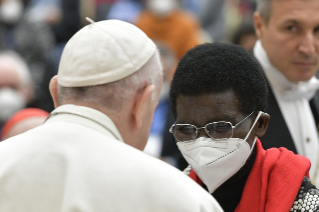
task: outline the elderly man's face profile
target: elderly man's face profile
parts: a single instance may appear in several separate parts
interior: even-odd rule
[[[233,127],[237,123],[244,119],[247,115],[242,113],[239,109],[239,101],[236,95],[231,89],[227,91],[221,92],[207,93],[195,95],[180,95],[177,99],[177,103],[176,107],[177,111],[176,124],[192,124],[198,127],[202,127],[209,123],[213,122],[224,121],[232,123]],[[254,115],[253,115],[244,121],[233,130],[233,138],[239,138],[244,139],[252,126],[254,119],[253,120]],[[247,141],[251,147],[252,146],[255,135],[253,130],[251,134],[248,138]],[[198,132],[198,137],[208,137],[208,136],[204,129],[200,129]]]
[[[315,74],[318,69],[319,65],[319,0],[273,0],[271,3],[271,14],[268,24],[257,14],[255,14],[255,26],[257,34],[262,43],[263,48],[264,48],[271,63],[291,81],[296,83],[302,81],[307,81]]]

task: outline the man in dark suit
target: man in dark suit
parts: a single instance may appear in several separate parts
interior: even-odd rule
[[[269,85],[268,108],[266,111],[272,117],[266,134],[261,140],[264,148],[279,147],[285,147],[294,152],[305,156],[309,158],[312,164],[310,171],[311,180],[317,185],[319,185],[319,176],[317,180],[319,151],[318,136],[319,112],[319,81],[315,76],[319,66],[319,1],[313,0],[292,0],[288,1],[282,0],[258,0],[257,10],[254,15],[254,22],[256,33],[259,39],[254,48],[254,55],[262,66]]]

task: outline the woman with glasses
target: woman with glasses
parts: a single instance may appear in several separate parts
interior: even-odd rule
[[[265,134],[270,119],[269,115],[263,112],[266,108],[268,87],[261,68],[252,55],[239,46],[228,44],[215,43],[200,45],[188,51],[179,63],[172,82],[170,93],[171,108],[176,122],[171,126],[170,131],[174,136],[178,147],[189,166],[184,172],[215,197],[225,212],[235,211],[240,212],[251,212],[319,211],[319,191],[309,180],[310,161],[305,157],[298,155],[284,148],[264,150],[259,138]]]

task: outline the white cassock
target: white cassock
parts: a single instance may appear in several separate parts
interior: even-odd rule
[[[86,107],[71,105],[64,105],[51,112],[58,115],[52,115],[45,124],[20,135],[11,138],[0,143],[0,212],[130,212],[134,211],[141,212],[217,212],[222,211],[220,207],[210,194],[200,187],[191,179],[175,168],[136,149],[124,143],[120,134],[113,122],[104,114],[96,110]]]

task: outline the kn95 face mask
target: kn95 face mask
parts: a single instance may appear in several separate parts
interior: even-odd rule
[[[212,193],[222,184],[237,172],[246,162],[251,152],[254,147],[257,137],[255,139],[251,149],[248,143],[247,144],[247,139],[258,120],[260,116],[263,112],[260,111],[257,116],[252,126],[244,139],[237,138],[233,138],[213,140],[212,138],[200,137],[194,140],[190,141],[177,142],[178,147],[186,161],[189,163],[196,173],[207,187],[210,193]]]

